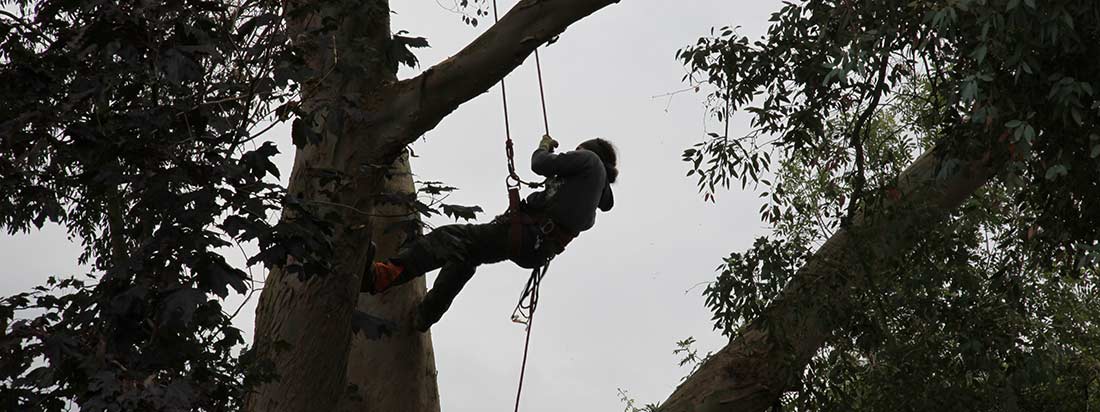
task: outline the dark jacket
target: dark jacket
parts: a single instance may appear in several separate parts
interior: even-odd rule
[[[544,189],[528,196],[526,202],[531,209],[543,211],[557,224],[577,233],[587,230],[594,225],[596,209],[608,211],[613,207],[614,201],[612,191],[606,177],[606,171],[602,162],[598,155],[589,150],[576,150],[558,154],[539,148],[532,156],[531,168],[536,173],[549,178]]]

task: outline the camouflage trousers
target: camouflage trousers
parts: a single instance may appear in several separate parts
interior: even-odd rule
[[[521,225],[520,245],[515,256],[510,256],[512,224],[506,214],[487,224],[458,224],[442,226],[425,235],[411,240],[403,245],[392,261],[403,266],[404,270],[397,283],[403,283],[436,269],[440,269],[438,277],[420,305],[420,314],[427,325],[436,323],[451,305],[456,296],[475,273],[479,265],[511,260],[521,267],[531,269],[541,265],[561,251],[549,244],[544,244],[541,230],[534,224]]]

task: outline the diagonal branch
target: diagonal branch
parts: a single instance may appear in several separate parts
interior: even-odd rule
[[[564,32],[569,25],[619,0],[521,0],[493,26],[457,54],[413,78],[399,82],[390,89],[392,94],[384,114],[389,124],[383,134],[382,153],[386,159],[433,127],[462,104],[487,91],[523,62],[537,48]]]
[[[761,317],[744,326],[727,346],[716,353],[676,390],[660,408],[661,412],[763,411],[774,406],[782,394],[797,385],[802,372],[812,357],[828,340],[837,324],[858,309],[850,296],[868,286],[864,280],[890,265],[899,264],[897,257],[914,245],[928,229],[940,223],[986,182],[1004,162],[1003,155],[992,160],[989,154],[977,159],[962,159],[962,166],[950,173],[944,162],[949,153],[942,147],[926,153],[915,161],[898,179],[898,189],[902,195],[897,200],[885,201],[875,214],[859,213],[849,226],[840,229],[811,257]]]

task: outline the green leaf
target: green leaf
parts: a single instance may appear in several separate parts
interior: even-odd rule
[[[462,219],[468,221],[476,219],[476,214],[483,212],[482,208],[479,206],[465,206],[446,204],[441,204],[440,207],[444,214],[456,220]]]
[[[983,44],[974,50],[971,55],[979,64],[983,62],[988,52],[988,46]]]
[[[1051,167],[1046,171],[1045,178],[1048,180],[1054,180],[1058,177],[1068,175],[1068,170],[1065,165],[1059,164]]]
[[[976,80],[971,80],[966,82],[963,88],[961,95],[961,100],[966,102],[973,101],[977,94],[978,90],[978,86]]]
[[[1023,136],[1024,140],[1029,142],[1034,139],[1036,135],[1036,131],[1035,130],[1031,125],[1028,125],[1024,127],[1024,131]]]
[[[312,122],[303,119],[300,117],[294,120],[292,124],[292,141],[295,146],[299,148],[302,148],[309,144],[314,144],[319,142],[320,135],[313,129]]]
[[[166,322],[174,320],[178,320],[184,325],[190,324],[198,307],[207,302],[206,295],[204,292],[194,288],[181,288],[169,293],[164,301],[162,310],[161,321]]]

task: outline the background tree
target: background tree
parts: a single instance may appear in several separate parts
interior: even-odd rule
[[[1006,187],[991,182],[900,259],[906,263],[883,271],[867,289],[853,295],[859,309],[839,328],[835,338],[814,356],[802,377],[802,385],[783,398],[785,410],[926,410],[934,408],[953,410],[1087,410],[1089,399],[1095,405],[1097,361],[1094,345],[1098,332],[1088,325],[1100,316],[1095,307],[1095,264],[1056,264],[1048,270],[1027,260],[1027,235],[1014,225],[1021,218],[1009,205],[1014,204]],[[844,214],[837,195],[851,190],[836,170],[807,167],[808,162],[784,161],[777,169],[776,181],[786,187],[780,201],[799,212],[781,216],[773,239],[760,239],[752,250],[730,255],[717,281],[704,292],[715,315],[715,328],[731,337],[778,293],[809,254],[808,246],[826,239]],[[932,142],[918,135],[934,114],[926,87],[901,94],[870,121],[866,142],[869,182],[885,182]]]
[[[746,254],[733,254],[708,296],[718,328],[731,336],[731,344],[715,354],[665,402],[661,410],[762,410],[782,403],[791,409],[940,408],[990,410],[1036,407],[1052,393],[1066,394],[1057,405],[1073,410],[1087,403],[1095,382],[1095,351],[1084,342],[1095,337],[1096,313],[1084,304],[1095,297],[1098,205],[1095,195],[1100,154],[1095,90],[1100,74],[1094,58],[1098,28],[1096,4],[1085,1],[1048,2],[975,0],[951,2],[811,1],[789,5],[775,15],[767,37],[754,43],[726,28],[679,53],[695,80],[714,86],[715,115],[722,121],[739,108],[751,113],[755,130],[741,138],[719,134],[684,153],[706,196],[737,180],[767,187],[763,216],[777,225],[777,239],[761,241]],[[773,155],[779,160],[776,181],[765,179]],[[904,171],[900,167],[924,150]]]
[[[282,205],[283,189],[271,181],[279,174],[269,159],[277,152],[272,144],[252,144],[261,133],[260,120],[273,116],[294,95],[295,57],[276,21],[280,6],[273,2],[253,2],[246,8],[211,2],[5,2],[0,27],[0,80],[4,85],[0,113],[0,223],[9,234],[39,228],[48,222],[59,224],[83,244],[88,276],[53,280],[42,288],[0,300],[0,409],[66,411],[73,402],[85,410],[226,410],[240,408],[247,381],[267,375],[262,368],[248,375],[240,358],[241,332],[229,325],[233,309],[220,306],[230,289],[246,292],[250,278],[239,268],[230,266],[219,252],[251,240],[270,253],[253,259],[275,259],[283,244],[307,242],[329,229],[309,223],[271,223],[267,216]]]

